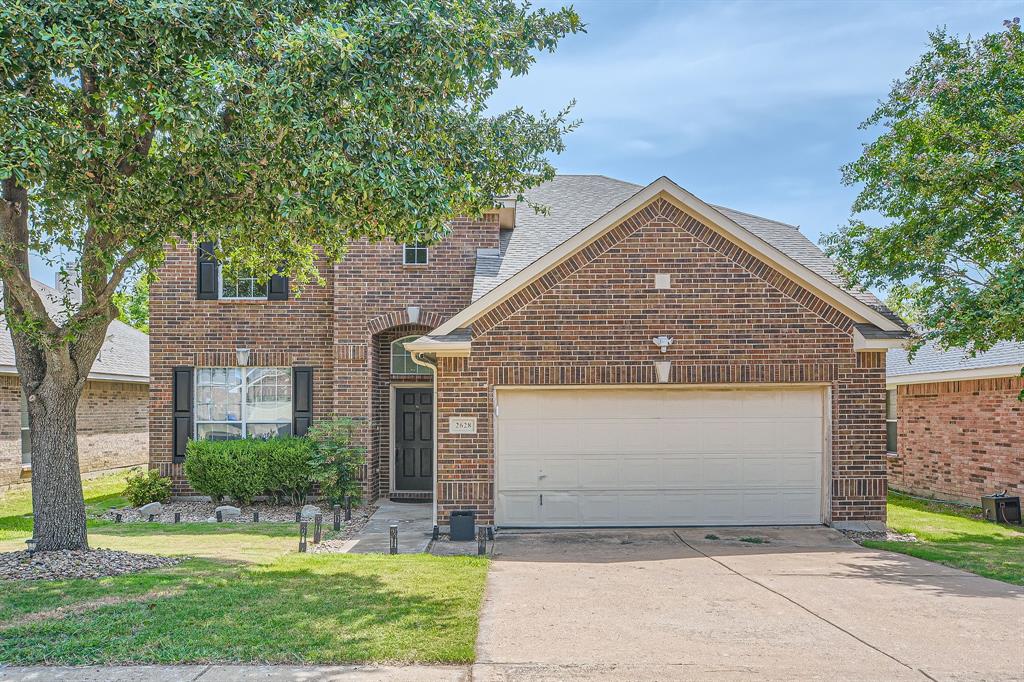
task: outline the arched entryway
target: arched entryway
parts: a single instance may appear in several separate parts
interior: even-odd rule
[[[414,363],[402,344],[427,332],[431,327],[420,324],[407,323],[391,327],[373,335],[372,377],[373,453],[377,465],[379,497],[428,500],[432,498],[434,429],[433,376],[428,369]]]

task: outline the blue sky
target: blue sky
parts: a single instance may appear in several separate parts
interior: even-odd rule
[[[582,127],[567,138],[567,151],[553,160],[561,173],[600,173],[643,184],[665,174],[704,200],[798,225],[812,240],[846,222],[856,190],[841,186],[839,166],[856,158],[871,133],[857,129],[892,85],[927,47],[927,33],[941,25],[958,35],[976,35],[1001,30],[1003,19],[1021,15],[1024,2],[699,2],[624,0],[583,0],[573,4],[587,25],[587,33],[566,38],[555,54],[542,54],[527,76],[506,81],[491,102],[495,110],[520,105],[531,111],[555,111],[575,97]],[[554,7],[566,3],[540,2],[537,6]]]

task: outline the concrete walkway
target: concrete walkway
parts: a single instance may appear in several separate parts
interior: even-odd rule
[[[469,668],[465,666],[345,666],[201,665],[179,666],[46,667],[22,667],[0,668],[0,681],[7,682],[235,682],[379,682],[466,682],[470,680]]]
[[[904,555],[862,548],[828,527],[525,532],[498,533],[482,611],[473,680],[857,680],[1024,680],[1024,651],[1020,628],[1024,620],[1024,589]]]
[[[398,551],[402,554],[425,552],[431,540],[433,528],[431,503],[402,503],[386,501],[380,504],[365,526],[350,540],[349,553],[388,553],[390,548],[390,525],[398,525]]]

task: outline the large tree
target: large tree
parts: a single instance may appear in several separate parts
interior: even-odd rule
[[[41,550],[88,547],[77,455],[75,409],[109,322],[118,315],[114,295],[131,269],[158,267],[165,244],[177,240],[218,242],[218,256],[235,266],[261,273],[284,272],[300,284],[316,281],[315,253],[339,260],[353,238],[429,241],[443,236],[447,219],[492,207],[495,196],[519,192],[554,175],[547,154],[562,151],[562,135],[572,127],[565,110],[553,115],[487,111],[487,101],[502,76],[524,74],[539,50],[553,50],[561,38],[583,28],[571,8],[547,13],[515,0],[5,0],[0,6],[0,277],[3,283],[3,314],[12,333],[22,388],[27,398],[33,453],[34,535]],[[35,251],[81,287],[81,301],[61,300],[62,313],[50,316],[30,280],[29,257]]]
[[[822,240],[827,250],[856,283],[888,289],[895,305],[914,311],[921,331],[917,344],[935,338],[942,347],[964,347],[972,352],[983,351],[1002,340],[1024,341],[1024,38],[1018,18],[1004,23],[1004,30],[975,39],[959,39],[941,30],[930,35],[931,49],[893,85],[887,101],[883,101],[861,128],[882,128],[878,140],[866,145],[860,158],[843,168],[845,184],[863,186],[852,208],[855,214],[874,212],[881,220],[853,218],[846,227]]]

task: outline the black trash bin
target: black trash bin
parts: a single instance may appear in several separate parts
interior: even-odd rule
[[[472,541],[476,539],[475,518],[475,511],[471,510],[460,510],[451,512],[450,519],[450,539],[453,541]]]
[[[991,521],[1018,525],[1022,524],[1020,496],[1009,496],[1005,490],[1001,493],[982,496],[982,506],[985,519]]]

